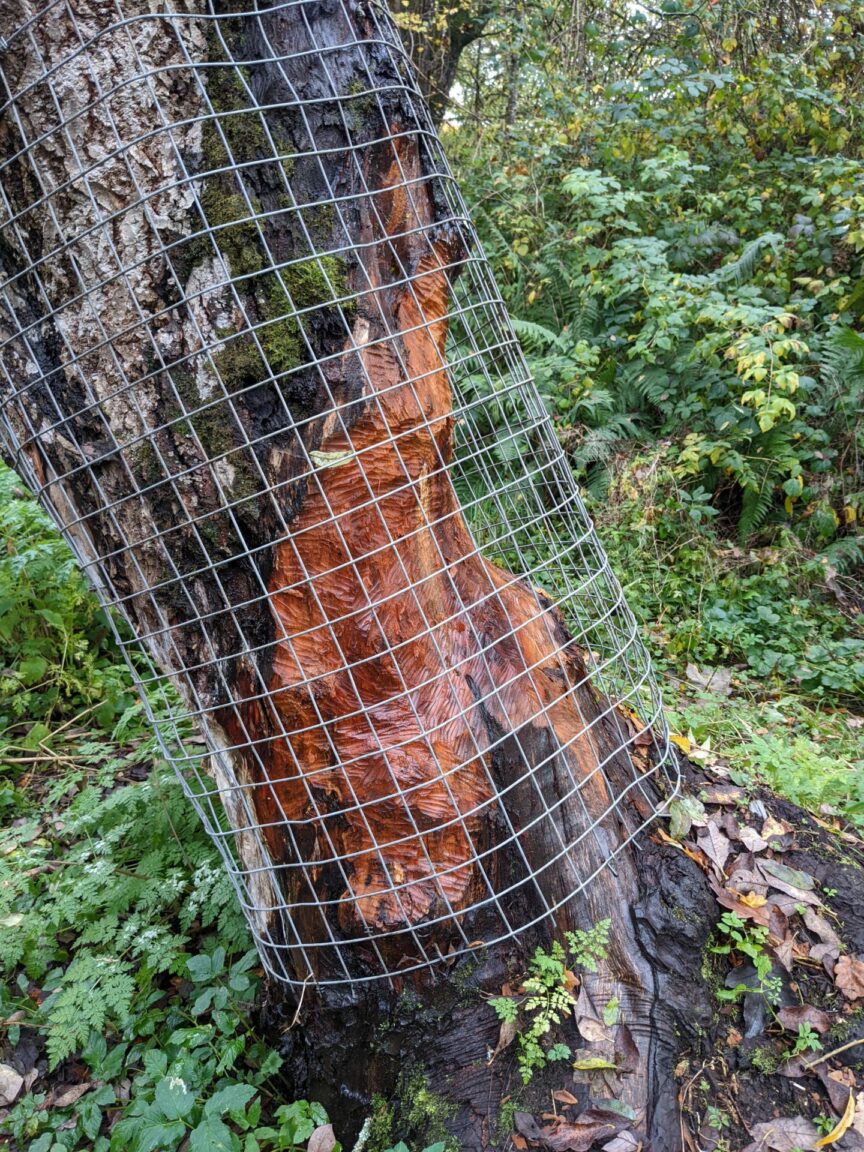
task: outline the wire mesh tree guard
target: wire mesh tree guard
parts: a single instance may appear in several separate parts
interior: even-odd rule
[[[2,220],[0,224],[2,423],[7,456],[58,524],[106,605],[162,746],[222,854],[267,970],[288,984],[357,982],[405,974],[510,937],[559,914],[650,820],[678,785],[655,683],[636,626],[587,515],[387,11],[376,0],[188,1],[176,12],[168,0],[63,0],[22,4],[3,1]]]

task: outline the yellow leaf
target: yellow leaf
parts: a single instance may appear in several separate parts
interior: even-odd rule
[[[814,1148],[821,1148],[832,1144],[841,1139],[850,1127],[854,1118],[855,1112],[855,1095],[851,1089],[843,1116],[833,1130],[822,1138],[815,1142]]]
[[[752,908],[758,908],[764,906],[767,902],[766,897],[752,892],[740,896],[741,903]]]
[[[691,744],[689,739],[685,736],[673,733],[669,735],[671,740],[684,754],[689,756],[691,749]]]

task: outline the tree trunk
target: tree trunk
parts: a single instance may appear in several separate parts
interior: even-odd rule
[[[0,129],[6,201],[2,228],[4,408],[19,469],[58,521],[105,596],[122,607],[150,656],[194,713],[209,745],[211,775],[233,830],[254,931],[269,969],[302,985],[301,1024],[285,1041],[296,1089],[317,1095],[349,1130],[406,1069],[415,1068],[454,1109],[448,1121],[466,1149],[498,1147],[487,1113],[506,1086],[487,1061],[498,1027],[482,996],[522,977],[533,947],[610,917],[609,956],[579,993],[598,1018],[613,998],[638,1054],[613,1090],[652,1149],[679,1146],[674,1060],[709,1010],[699,968],[712,902],[691,862],[649,846],[638,856],[626,841],[663,800],[652,737],[593,688],[582,652],[548,597],[479,555],[450,481],[455,426],[445,348],[452,290],[472,243],[439,170],[393,28],[372,1],[305,0],[244,17],[206,18],[203,6],[184,17],[153,17],[148,0],[128,0],[124,24],[110,25],[100,0],[52,9],[0,0],[9,94]],[[293,1019],[296,1001],[272,985],[270,1017]],[[381,968],[404,975],[376,982]]]
[[[414,66],[418,85],[427,102],[433,123],[438,126],[446,113],[450,92],[455,82],[460,59],[466,48],[481,37],[495,10],[489,0],[459,0],[454,4],[443,4],[435,0],[411,0],[405,5],[401,1],[392,7],[406,49]]]

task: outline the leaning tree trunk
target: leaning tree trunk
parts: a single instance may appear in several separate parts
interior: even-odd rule
[[[654,806],[654,782],[642,782],[632,726],[592,688],[582,654],[548,599],[479,555],[448,478],[455,434],[445,348],[451,291],[470,244],[432,165],[398,40],[373,0],[305,0],[234,18],[231,0],[154,21],[151,0],[127,0],[124,21],[112,25],[100,0],[55,6],[0,0],[6,89],[14,95],[0,122],[5,214],[0,242],[5,413],[19,449],[13,463],[38,491],[109,599],[119,601],[156,666],[172,680],[201,725],[247,878],[254,930],[271,968],[309,987],[286,1049],[298,1082],[348,1126],[414,1065],[456,1110],[450,1121],[466,1149],[497,1146],[483,1115],[504,1089],[486,1060],[498,1027],[481,994],[517,980],[534,945],[611,917],[610,956],[581,992],[598,1013],[615,996],[639,1055],[615,1091],[655,1150],[679,1146],[673,1063],[707,1009],[689,940],[704,936],[707,904],[689,861],[626,849],[612,869],[600,870]],[[501,936],[499,892],[509,922],[535,927],[436,970],[424,960]],[[689,883],[695,910],[684,927],[672,917],[673,893]],[[273,909],[293,905],[292,938]],[[407,974],[389,982],[369,980],[382,966]]]

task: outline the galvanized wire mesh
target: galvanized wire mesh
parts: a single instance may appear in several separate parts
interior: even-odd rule
[[[555,917],[640,830],[677,786],[657,691],[635,623],[590,522],[388,15],[374,0],[232,4],[129,0],[16,4],[4,30],[0,246],[3,433],[11,460],[62,529],[107,606],[159,737],[224,859],[267,969],[290,984],[368,980],[415,970]]]

